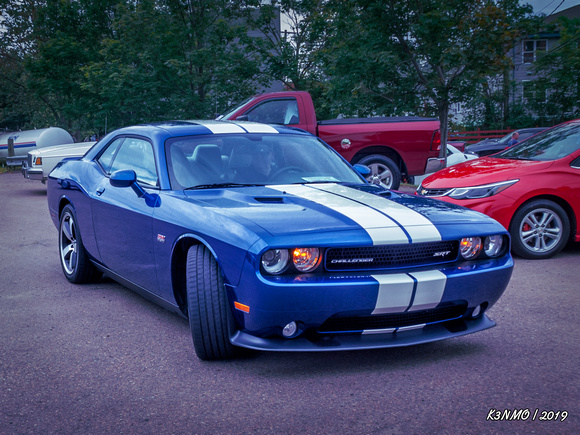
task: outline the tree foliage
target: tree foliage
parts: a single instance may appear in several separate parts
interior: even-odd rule
[[[319,117],[393,115],[409,114],[440,117],[445,141],[448,109],[451,103],[471,101],[478,107],[477,118],[491,124],[525,113],[507,107],[509,51],[520,35],[537,31],[530,8],[515,0],[451,0],[444,2],[433,0],[163,0],[0,0],[0,129],[62,126],[79,138],[104,132],[125,125],[165,119],[211,118],[231,105],[278,81],[290,89],[308,90],[313,96]],[[533,106],[555,120],[575,114],[578,96],[570,92],[578,66],[577,24],[567,23],[560,26],[566,41],[572,41],[537,64],[543,69],[536,87],[553,87],[547,102]]]
[[[506,54],[518,36],[531,27],[531,7],[521,6],[517,0],[476,0],[468,2],[461,0],[440,1],[436,0],[355,0],[344,2],[336,0],[332,3],[340,23],[336,26],[337,34],[347,35],[345,43],[337,37],[329,50],[328,58],[341,89],[350,83],[353,92],[362,93],[366,100],[383,99],[382,111],[389,113],[396,112],[435,113],[441,121],[442,142],[447,138],[448,113],[450,105],[472,94],[489,75],[499,73],[509,65],[510,59]],[[349,68],[340,64],[346,52],[350,52]]]
[[[212,0],[145,0],[141,1],[97,0],[54,0],[13,2],[0,0],[4,8],[6,38],[0,47],[0,79],[11,91],[0,94],[2,111],[19,109],[10,103],[17,98],[18,88],[26,94],[25,115],[29,125],[48,124],[61,126],[77,134],[98,133],[131,123],[173,118],[209,118],[233,101],[255,92],[258,86],[268,82],[261,72],[261,64],[254,38],[250,37],[247,17],[255,12],[258,1]],[[7,127],[14,127],[7,120],[2,118]]]

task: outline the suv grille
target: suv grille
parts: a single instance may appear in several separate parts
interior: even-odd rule
[[[325,267],[329,271],[374,270],[429,265],[455,261],[458,255],[459,241],[442,241],[440,242],[431,242],[408,244],[388,245],[368,247],[340,248],[327,249],[325,257]]]
[[[419,311],[368,316],[344,317],[336,317],[330,318],[323,323],[318,330],[319,333],[340,333],[359,332],[365,330],[396,328],[417,325],[434,323],[458,319],[465,314],[467,307],[467,303],[460,303],[431,309]]]

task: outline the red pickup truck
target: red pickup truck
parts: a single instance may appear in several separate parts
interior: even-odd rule
[[[441,144],[438,118],[404,117],[376,117],[317,121],[312,98],[308,92],[300,91],[287,91],[261,94],[249,99],[219,118],[225,120],[241,120],[294,126],[305,130],[319,137],[331,146],[352,164],[364,164],[372,170],[367,180],[377,183],[382,183],[392,189],[398,189],[402,176],[406,178],[436,171],[444,167],[444,158],[439,158]]]

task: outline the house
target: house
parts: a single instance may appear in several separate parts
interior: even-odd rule
[[[513,65],[510,72],[510,79],[513,83],[510,95],[510,103],[526,103],[527,100],[538,97],[535,91],[532,81],[537,78],[533,71],[534,61],[547,52],[556,48],[560,43],[560,33],[540,32],[542,33],[524,38],[512,48],[511,55]],[[545,23],[552,23],[562,16],[570,18],[580,18],[580,4],[545,17]]]

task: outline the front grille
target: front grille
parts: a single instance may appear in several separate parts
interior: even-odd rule
[[[409,326],[434,323],[452,320],[459,318],[466,313],[467,303],[461,303],[436,308],[418,311],[366,316],[340,317],[333,317],[328,319],[321,325],[318,331],[320,333],[338,333],[359,332],[365,330],[373,330],[391,328],[399,328]]]
[[[457,260],[459,245],[458,241],[441,241],[439,242],[432,242],[365,247],[331,248],[326,251],[325,260],[325,266],[327,270],[332,271],[371,270],[387,269],[438,264]]]
[[[444,196],[452,190],[448,188],[442,189],[429,189],[421,187],[417,190],[417,194],[420,196],[433,197]]]

